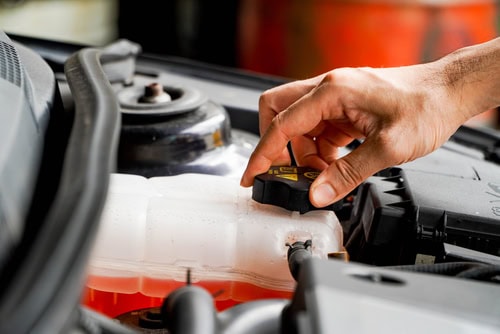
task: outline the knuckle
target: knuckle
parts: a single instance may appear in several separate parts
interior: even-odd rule
[[[323,78],[323,82],[326,83],[335,83],[340,80],[345,79],[349,80],[350,77],[351,79],[354,75],[358,75],[361,73],[362,69],[359,68],[341,67],[330,71],[325,74]]]
[[[285,113],[280,113],[276,115],[275,115],[271,122],[270,127],[270,131],[277,133],[284,141],[290,141],[291,139],[286,130],[285,121]]]
[[[327,73],[326,73],[323,78],[323,82],[327,83],[330,82],[334,82],[336,77],[335,73],[336,73],[335,71],[331,71]]]
[[[271,122],[270,127],[277,130],[280,130],[282,126],[283,120],[283,113],[279,113],[274,116]]]
[[[340,174],[340,179],[343,184],[343,186],[347,188],[351,188],[360,184],[363,180],[363,176],[358,167],[353,165],[349,160],[345,159],[341,159],[336,161],[338,173]]]
[[[265,106],[269,106],[271,104],[273,93],[272,94],[272,89],[268,89],[262,93],[261,94],[259,98],[259,105],[261,108]]]

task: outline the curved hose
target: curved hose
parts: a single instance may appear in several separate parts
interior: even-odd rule
[[[93,240],[96,233],[101,212],[105,201],[110,174],[114,169],[120,122],[119,104],[108,80],[100,64],[101,50],[90,48],[80,51],[70,57],[65,64],[65,71],[75,102],[75,114],[67,147],[64,157],[60,182],[53,201],[48,209],[46,219],[38,221],[41,227],[37,236],[19,265],[17,276],[12,285],[4,288],[8,291],[0,310],[1,319],[0,332],[7,333],[47,332],[54,333],[62,332],[79,304],[81,288],[85,279],[85,269]]]
[[[395,269],[414,272],[428,273],[465,278],[483,281],[500,282],[500,266],[476,262],[449,262],[447,263],[425,264],[394,266],[385,267],[391,269]]]

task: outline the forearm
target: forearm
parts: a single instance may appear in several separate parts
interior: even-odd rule
[[[496,39],[480,44],[460,49],[450,54],[435,62],[435,64],[442,75],[443,82],[461,110],[468,118],[488,110],[500,106],[500,37]]]

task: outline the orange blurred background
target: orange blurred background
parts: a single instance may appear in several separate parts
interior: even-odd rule
[[[40,0],[0,1],[0,22],[5,31],[86,44],[105,44],[117,38],[126,38],[141,44],[145,53],[182,57],[217,65],[233,67],[262,74],[274,75],[292,79],[306,78],[338,67],[355,66],[389,67],[432,61],[458,48],[486,41],[498,36],[500,20],[498,10],[500,0],[220,0],[216,1],[196,0],[170,0],[162,3],[162,10],[156,10],[158,2],[151,1],[99,0],[76,0],[68,1]],[[482,116],[485,124],[497,124],[495,111]]]
[[[408,65],[435,60],[461,47],[483,42],[495,38],[498,34],[497,2],[491,0],[304,0],[242,0],[240,7],[237,46],[239,67],[249,70],[296,79],[307,78],[338,67],[355,67],[359,66],[386,67]],[[498,126],[497,112],[492,110],[471,120],[470,124],[492,126]]]
[[[383,67],[407,65],[434,60],[460,47],[486,41],[497,36],[497,3],[492,0],[398,0],[304,0],[243,0],[240,6],[238,45],[239,66],[258,72],[269,73],[297,79],[309,77],[337,67],[352,66],[362,66]]]

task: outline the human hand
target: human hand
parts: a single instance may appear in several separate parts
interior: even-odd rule
[[[310,199],[312,204],[318,207],[326,206],[342,198],[367,178],[384,168],[410,161],[427,154],[438,148],[468,119],[479,111],[463,102],[461,86],[449,81],[449,73],[444,72],[441,62],[395,68],[341,68],[308,80],[294,82],[271,89],[263,94],[259,102],[259,119],[262,138],[251,156],[241,180],[241,185],[247,187],[252,185],[254,176],[267,171],[271,165],[286,165],[291,162],[286,145],[291,141],[294,158],[299,166],[308,166],[323,170],[310,187]],[[338,157],[338,150],[356,138],[364,140],[361,145],[343,157]]]

